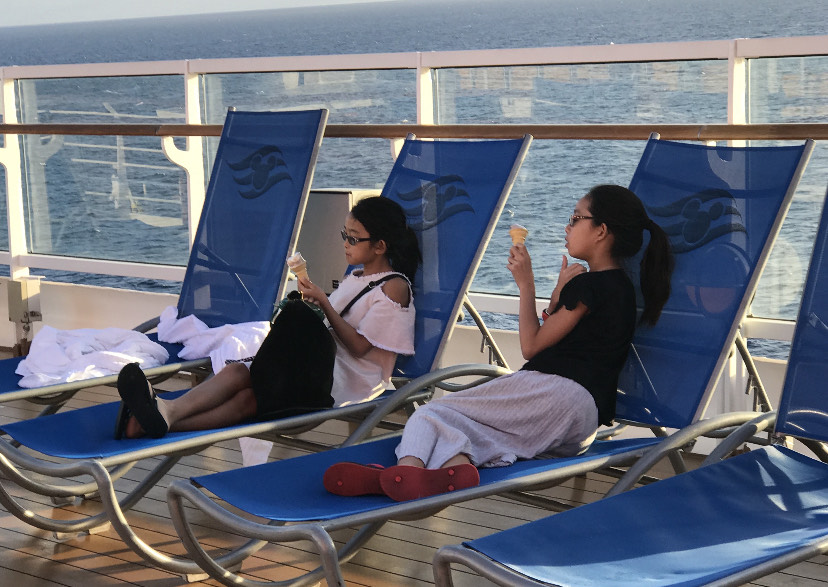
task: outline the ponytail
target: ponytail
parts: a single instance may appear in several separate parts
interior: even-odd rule
[[[392,266],[395,270],[404,274],[412,284],[413,283],[417,269],[422,260],[417,237],[412,227],[406,226],[405,230],[395,245],[393,249],[389,251],[389,260]]]
[[[386,255],[393,269],[403,274],[413,283],[416,271],[422,259],[416,234],[407,223],[405,213],[399,204],[385,197],[369,197],[361,200],[352,208],[351,215],[365,227],[372,241],[384,241],[386,245]]]
[[[671,292],[671,277],[674,266],[674,262],[668,236],[662,228],[648,217],[646,227],[650,234],[650,240],[641,262],[640,285],[644,301],[644,308],[639,322],[651,325],[655,325]]]
[[[614,258],[618,260],[634,256],[640,249],[643,243],[643,230],[650,232],[650,239],[640,265],[640,285],[645,305],[639,322],[651,325],[656,323],[671,292],[671,279],[674,263],[668,237],[662,228],[649,218],[643,205],[638,197],[629,189],[615,185],[600,185],[595,187],[588,193],[590,213],[593,217],[592,222],[597,225],[606,224],[614,238],[611,253]]]

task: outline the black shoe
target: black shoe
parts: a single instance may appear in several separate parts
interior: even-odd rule
[[[124,366],[118,376],[117,388],[123,402],[128,410],[136,419],[147,435],[153,438],[162,438],[168,431],[168,424],[158,409],[156,395],[149,382],[137,363],[131,363]]]
[[[124,438],[127,424],[131,415],[130,411],[126,404],[122,401],[121,401],[118,412],[114,434],[114,438],[117,440]]]

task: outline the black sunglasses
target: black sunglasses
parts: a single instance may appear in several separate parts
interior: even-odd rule
[[[359,243],[372,240],[371,237],[355,237],[347,234],[344,228],[340,232],[343,241],[347,241],[351,246],[355,246]]]

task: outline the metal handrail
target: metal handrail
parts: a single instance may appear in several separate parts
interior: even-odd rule
[[[377,138],[392,139],[406,136],[411,133],[428,138],[471,138],[484,139],[521,137],[530,133],[535,139],[582,140],[645,140],[654,132],[658,132],[662,139],[707,141],[730,140],[781,140],[828,139],[828,123],[763,123],[759,124],[455,124],[433,125],[405,124],[328,124],[324,135],[329,138]],[[56,124],[11,124],[0,124],[0,134],[59,135],[177,136],[220,136],[222,125],[174,124],[86,124],[78,123]]]

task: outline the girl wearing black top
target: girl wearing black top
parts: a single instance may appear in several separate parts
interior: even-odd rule
[[[512,246],[507,265],[520,291],[519,336],[522,353],[527,362],[520,371],[432,401],[417,410],[407,423],[397,451],[398,465],[386,469],[352,463],[339,463],[330,467],[323,478],[326,489],[340,495],[384,493],[398,502],[479,484],[478,467],[511,465],[516,459],[546,453],[556,456],[573,456],[589,448],[600,423],[609,425],[614,417],[617,381],[631,343],[636,323],[635,289],[622,267],[623,260],[636,254],[642,246],[645,229],[651,236],[642,260],[640,279],[644,306],[640,323],[655,324],[669,295],[673,261],[667,236],[648,216],[636,194],[618,185],[598,185],[578,201],[566,227],[566,247],[570,256],[584,261],[589,265],[569,264],[564,255],[558,280],[540,324],[536,313],[534,280],[529,252],[522,243]]]

